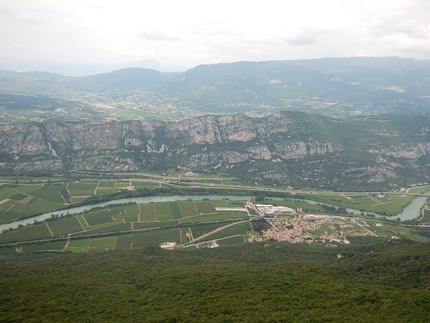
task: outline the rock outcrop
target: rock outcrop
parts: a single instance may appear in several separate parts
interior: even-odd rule
[[[235,115],[198,117],[177,122],[145,121],[113,122],[104,121],[9,124],[0,125],[0,171],[4,173],[23,173],[42,170],[59,171],[68,169],[107,172],[125,172],[152,169],[178,168],[199,171],[231,171],[236,175],[254,181],[259,180],[291,185],[303,183],[310,186],[329,187],[335,183],[340,186],[355,183],[403,183],[420,179],[424,183],[429,177],[430,134],[428,130],[429,116],[391,116],[392,129],[385,127],[383,133],[367,118],[343,121],[326,117],[293,112],[278,112],[266,118],[255,119],[239,114]],[[396,118],[402,118],[416,124],[418,131],[413,134],[409,131],[404,136]],[[395,136],[390,137],[390,130]]]

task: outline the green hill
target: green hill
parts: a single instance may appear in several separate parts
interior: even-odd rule
[[[429,244],[388,243],[377,244],[361,246],[356,249],[285,245],[277,244],[261,245],[257,244],[218,249],[203,249],[187,252],[165,251],[153,248],[130,251],[84,254],[70,254],[57,256],[27,255],[4,256],[0,258],[0,309],[2,313],[2,322],[75,322],[79,321],[96,322],[300,322],[427,322],[430,297]],[[344,254],[344,259],[337,259],[337,253]],[[407,271],[407,279],[401,279]]]

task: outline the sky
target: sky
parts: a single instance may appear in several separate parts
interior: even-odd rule
[[[0,0],[0,69],[17,70],[48,68],[54,66],[104,64],[104,65],[127,64],[143,60],[155,60],[164,67],[171,64],[184,70],[202,64],[226,63],[230,62],[309,59],[326,57],[385,56],[396,56],[419,59],[430,59],[430,0],[316,0],[277,1],[176,0],[139,1],[131,0]]]

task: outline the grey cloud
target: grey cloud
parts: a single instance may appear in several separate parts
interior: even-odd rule
[[[34,12],[26,12],[22,14],[21,14],[19,18],[21,21],[29,24],[33,24],[34,25],[39,23],[40,21],[39,16]]]
[[[143,39],[159,41],[178,41],[180,40],[179,37],[168,35],[161,33],[157,31],[145,31],[140,34],[140,37]]]
[[[317,43],[318,40],[322,33],[321,31],[315,28],[303,28],[297,35],[290,37],[286,38],[287,43],[291,44],[292,45],[311,45]]]
[[[430,25],[425,23],[422,21],[410,20],[405,21],[385,21],[369,27],[370,27],[370,34],[376,36],[391,35],[396,34],[403,34],[413,39],[428,39],[430,32]]]
[[[402,34],[407,36],[408,38],[417,40],[430,38],[430,2],[426,1],[412,0],[400,10],[391,12],[386,15],[387,19],[376,20],[375,22],[367,25],[368,31],[370,35],[378,37],[385,36],[390,36],[396,34]]]

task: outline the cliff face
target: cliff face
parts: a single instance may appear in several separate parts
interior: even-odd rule
[[[10,124],[0,125],[0,170],[4,173],[23,173],[36,170],[59,171],[65,169],[109,172],[136,171],[142,169],[163,169],[170,167],[200,171],[224,170],[253,181],[259,180],[276,182],[281,184],[318,186],[346,185],[350,183],[379,183],[416,181],[425,182],[429,178],[430,133],[426,125],[430,124],[429,116],[392,116],[384,122],[385,131],[381,131],[377,117],[373,120],[361,119],[345,121],[301,113],[278,112],[266,118],[254,119],[242,115],[214,116],[199,117],[172,123],[156,121],[133,121],[124,123],[100,121],[57,123]],[[414,129],[402,127],[408,123],[413,124]]]

